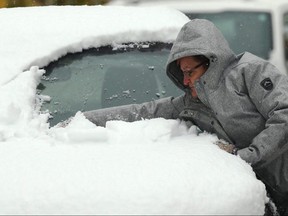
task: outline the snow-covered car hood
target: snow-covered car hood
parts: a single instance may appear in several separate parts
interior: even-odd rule
[[[87,48],[110,44],[116,45],[123,42],[152,41],[173,42],[181,26],[189,19],[179,12],[169,9],[151,8],[109,7],[99,6],[91,7],[44,7],[0,9],[0,57],[1,61],[0,68],[0,192],[0,214],[119,214],[170,214],[222,214],[231,215],[240,214],[259,215],[264,213],[264,205],[267,200],[264,184],[257,179],[251,167],[242,160],[219,149],[213,143],[218,139],[214,135],[203,133],[199,135],[195,127],[189,129],[177,120],[154,119],[130,123],[115,121],[108,122],[106,128],[97,127],[83,117],[80,111],[66,128],[49,128],[46,114],[39,114],[38,99],[36,88],[44,71],[39,69],[69,52],[77,52]]]

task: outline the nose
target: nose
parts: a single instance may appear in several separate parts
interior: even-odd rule
[[[185,86],[188,86],[190,82],[190,77],[189,76],[185,76],[184,74],[183,83]]]

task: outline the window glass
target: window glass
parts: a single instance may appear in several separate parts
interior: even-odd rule
[[[199,18],[207,19],[213,22],[222,32],[229,43],[232,50],[237,54],[247,51],[252,53],[265,59],[269,59],[270,52],[273,48],[272,41],[272,37],[271,16],[269,13],[257,12],[250,12],[228,11],[230,12],[208,13],[200,13],[202,14],[188,13],[187,15],[190,19]]]
[[[51,115],[50,124],[52,126],[74,115],[78,111],[85,111],[128,104],[135,103],[140,103],[160,98],[171,96],[177,96],[183,93],[170,80],[166,75],[165,68],[171,46],[171,44],[154,43],[146,44],[127,44],[116,47],[118,48],[108,46],[96,49],[86,50],[80,53],[70,54],[50,64],[45,68],[46,72],[38,88],[41,95],[46,95],[50,96],[51,100],[43,104],[42,111],[49,110]]]

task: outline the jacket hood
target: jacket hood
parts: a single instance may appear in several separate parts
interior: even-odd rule
[[[166,68],[166,72],[169,78],[173,81],[176,86],[185,91],[185,87],[183,84],[183,75],[180,69],[179,65],[177,65],[177,60],[183,57],[198,55],[203,55],[209,59],[210,63],[209,67],[205,74],[200,79],[204,79],[210,89],[213,89],[217,87],[225,68],[233,61],[236,59],[236,56],[229,46],[228,43],[221,32],[219,31],[213,23],[207,20],[203,19],[194,19],[185,24],[180,31],[172,47],[168,60]]]

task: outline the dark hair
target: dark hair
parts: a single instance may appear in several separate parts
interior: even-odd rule
[[[197,55],[193,56],[190,56],[196,59],[196,61],[198,61],[202,63],[202,62],[206,64],[203,65],[208,68],[210,64],[210,62],[208,58],[206,56],[202,55]],[[179,67],[179,63],[181,58],[179,59],[178,59],[176,63],[177,63],[177,64]]]
[[[196,55],[192,57],[196,59],[196,61],[197,61],[205,63],[204,66],[208,68],[210,63],[209,59],[207,57],[203,55]]]

